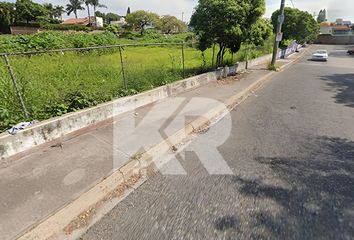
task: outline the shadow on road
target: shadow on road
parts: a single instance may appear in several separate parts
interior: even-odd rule
[[[336,103],[343,104],[346,106],[350,107],[354,107],[354,74],[335,74],[331,75],[323,76],[320,78],[325,81],[326,81],[330,91],[332,91],[336,93],[334,97],[336,101]]]
[[[262,227],[266,229],[267,236],[254,236],[258,238],[272,237],[270,239],[350,239],[354,234],[354,142],[338,138],[321,137],[308,139],[300,157],[279,157],[275,158],[261,157],[256,158],[257,162],[270,168],[276,177],[287,183],[288,187],[282,187],[277,184],[273,185],[259,180],[251,180],[235,177],[234,181],[239,185],[241,194],[260,200],[270,199],[280,206],[280,213],[275,215],[262,207],[251,216],[254,228]]]

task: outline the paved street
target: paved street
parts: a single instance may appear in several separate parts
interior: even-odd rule
[[[279,74],[232,112],[232,131],[229,138],[219,149],[234,175],[209,175],[195,153],[188,152],[185,159],[180,161],[188,175],[174,176],[156,175],[126,198],[82,236],[83,240],[110,239],[352,239],[354,235],[354,58],[346,55],[347,46],[313,46],[312,50],[297,63]],[[330,58],[328,62],[316,62],[308,61],[311,51],[322,47],[329,51]],[[222,120],[205,134],[211,139],[217,139],[224,126]]]

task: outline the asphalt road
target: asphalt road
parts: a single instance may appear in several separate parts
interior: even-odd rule
[[[307,61],[309,54],[290,68],[279,74],[264,87],[231,112],[232,122],[232,131],[228,139],[219,150],[234,174],[221,176],[208,174],[196,155],[191,152],[187,153],[186,159],[180,161],[188,174],[184,176],[167,176],[158,174],[131,194],[90,229],[81,239],[111,239],[353,239],[354,233],[354,58],[346,55],[347,46],[315,46],[313,47],[329,49],[330,57],[328,63]],[[210,139],[217,139],[224,126],[222,120],[206,133]]]

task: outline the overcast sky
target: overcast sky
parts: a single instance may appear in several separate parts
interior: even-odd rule
[[[182,12],[184,12],[184,20],[187,22],[192,14],[194,8],[197,4],[197,0],[101,0],[101,3],[107,5],[108,9],[99,9],[100,11],[105,12],[109,11],[123,15],[125,14],[128,6],[130,6],[132,11],[139,10],[148,10],[163,15],[167,14],[176,16],[181,19],[182,17]],[[342,18],[346,20],[350,20],[354,22],[354,0],[293,0],[293,3],[296,8],[300,8],[301,10],[305,10],[313,14],[314,12],[318,13],[320,9],[326,8],[328,13],[329,20],[333,21],[337,18]],[[266,16],[269,17],[275,9],[276,10],[280,5],[280,0],[266,0],[267,6],[267,11]],[[57,5],[66,5],[69,0],[33,0],[40,3],[47,2]],[[290,7],[293,6],[290,0],[286,0],[286,5]],[[87,13],[80,10],[79,16],[84,17]],[[14,2],[16,0],[6,0]]]

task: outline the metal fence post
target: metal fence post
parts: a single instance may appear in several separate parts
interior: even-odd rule
[[[123,79],[124,83],[124,86],[127,91],[128,88],[127,81],[125,71],[124,60],[123,62],[122,47],[120,46],[119,45],[120,59],[122,70]]]
[[[183,78],[185,78],[185,61],[184,46],[184,41],[182,44],[182,68],[183,72],[182,75],[183,73]]]
[[[17,85],[16,79],[15,77],[12,69],[7,55],[3,55],[4,61],[9,73],[11,79],[15,89],[16,93],[17,96],[21,106],[22,110],[23,113],[26,118],[30,117],[29,116],[28,112],[25,105],[24,101]]]
[[[215,43],[213,44],[212,53],[213,51],[212,56],[212,68],[214,68],[214,64],[215,52]]]

